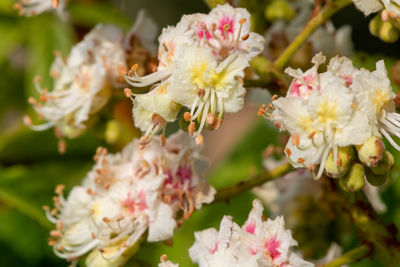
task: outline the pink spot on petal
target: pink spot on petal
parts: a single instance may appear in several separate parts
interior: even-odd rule
[[[246,231],[249,233],[254,235],[255,231],[255,229],[256,225],[254,221],[249,222],[246,226]]]
[[[208,27],[204,32],[203,27],[204,23],[202,23],[200,24],[200,28],[197,32],[197,35],[199,39],[203,39],[204,37],[204,33],[205,35],[207,39],[211,39],[213,38],[209,30],[208,31]]]
[[[230,18],[226,16],[225,16],[221,18],[218,23],[218,29],[220,32],[224,40],[225,38],[224,31],[224,27],[225,25],[229,25],[229,27],[226,32],[228,33],[226,34],[233,34],[234,30],[234,19]]]
[[[146,203],[146,193],[142,190],[141,190],[138,195],[139,201],[138,206],[140,211],[142,211],[148,208],[147,204]]]
[[[250,252],[252,255],[256,255],[258,252],[258,250],[256,248],[250,247]]]
[[[130,213],[133,214],[135,211],[135,203],[134,199],[130,196],[130,193],[128,193],[128,195],[126,199],[121,202],[121,205],[125,208],[127,208]]]
[[[216,242],[215,245],[214,249],[210,250],[210,253],[213,254],[218,250],[218,242]]]
[[[265,242],[265,248],[268,253],[272,258],[273,260],[279,257],[281,254],[278,250],[278,249],[280,245],[280,241],[278,240],[274,237],[273,237],[269,239]]]
[[[290,87],[289,91],[290,95],[300,96],[300,91],[299,89],[302,84],[297,80],[295,80]]]
[[[192,175],[192,170],[190,165],[189,164],[185,164],[187,165],[179,166],[176,172],[176,175],[180,178],[180,182],[183,184],[185,181],[186,180],[191,181]]]
[[[353,78],[350,76],[344,76],[343,78],[345,79],[346,83],[346,87],[350,87],[351,86],[353,82]]]

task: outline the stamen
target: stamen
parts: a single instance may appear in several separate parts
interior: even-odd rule
[[[117,68],[117,71],[121,74],[119,75],[125,76],[127,74],[127,70],[125,66],[121,65],[120,64]]]
[[[285,151],[289,158],[291,155],[291,150],[289,148],[285,148]]]
[[[59,5],[59,0],[51,0],[51,3],[53,8],[57,8]]]
[[[188,133],[192,136],[193,136],[195,128],[195,123],[193,121],[189,124],[188,129]]]
[[[26,126],[32,126],[33,124],[32,119],[27,115],[26,114],[23,118],[23,121]]]
[[[197,134],[196,139],[196,143],[197,145],[201,145],[203,142],[203,136],[201,134]]]
[[[164,147],[166,143],[166,139],[164,135],[162,133],[160,136],[160,141],[162,146]]]
[[[382,21],[386,22],[386,20],[387,22],[389,18],[389,14],[387,10],[383,10],[381,14],[381,17]]]
[[[280,122],[274,122],[274,126],[279,129],[283,126],[282,125]]]
[[[315,131],[313,132],[310,134],[309,134],[308,138],[311,139],[315,136],[316,132]]]
[[[190,121],[191,117],[191,114],[189,112],[185,112],[183,118],[184,116],[185,121]]]
[[[199,89],[197,93],[200,98],[203,98],[205,95],[205,90],[203,89]]]
[[[66,144],[65,140],[59,140],[58,143],[58,150],[60,154],[65,154],[66,150]]]
[[[133,94],[131,89],[127,88],[124,89],[124,94],[127,98],[131,98]]]
[[[223,27],[224,33],[224,37],[226,41],[228,39],[228,35],[227,31],[229,30],[230,26],[229,24],[225,24]]]
[[[129,76],[132,76],[134,74],[138,67],[138,64],[134,64],[130,69],[128,73]]]
[[[162,254],[160,258],[161,263],[162,262],[166,262],[167,260],[167,255],[166,254]]]
[[[296,133],[295,132],[292,136],[292,145],[294,146],[298,146],[299,144],[300,139],[298,134]]]
[[[265,104],[262,104],[257,113],[258,116],[265,116],[263,115],[267,112],[267,108]]]
[[[300,159],[299,157],[297,161],[299,164],[303,164],[305,161],[305,159],[300,157]]]
[[[247,33],[241,37],[241,40],[245,41],[246,40],[249,38],[249,33]]]
[[[212,125],[214,121],[215,117],[215,113],[208,113],[207,116],[206,120],[207,124]]]

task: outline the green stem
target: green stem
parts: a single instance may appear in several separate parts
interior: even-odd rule
[[[374,211],[364,195],[361,192],[357,193],[344,193],[346,192],[339,193],[337,188],[330,192],[338,199],[341,206],[349,215],[362,241],[372,246],[373,259],[377,259],[385,266],[397,266],[400,261],[400,243],[396,236],[397,232],[397,228],[394,224],[386,225],[378,216]]]
[[[14,208],[23,214],[27,216],[37,222],[43,227],[49,230],[53,229],[53,224],[49,221],[46,218],[43,211],[34,206],[30,203],[21,198],[15,194],[12,193],[1,188],[0,189],[0,201],[7,205],[8,206]]]
[[[218,190],[218,192],[216,193],[214,202],[227,200],[255,187],[262,184],[266,182],[282,176],[293,170],[290,164],[285,164],[274,169],[270,171],[267,171],[258,175],[252,177],[247,180],[242,181],[232,186]]]
[[[320,11],[320,12],[313,17],[307,24],[300,33],[293,41],[284,51],[280,56],[274,63],[277,68],[283,69],[288,63],[293,54],[298,50],[301,46],[313,32],[333,15],[338,11],[352,3],[352,0],[338,0],[336,1],[332,0],[325,5]]]
[[[325,267],[339,267],[349,263],[355,262],[363,258],[369,254],[371,250],[371,248],[367,245],[361,245],[361,246],[351,250],[341,256],[326,264],[322,266]]]

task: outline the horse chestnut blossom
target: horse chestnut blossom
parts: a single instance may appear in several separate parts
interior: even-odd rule
[[[396,149],[400,150],[400,146],[396,144],[390,135],[400,136],[400,115],[396,113],[394,101],[395,96],[383,61],[379,61],[375,71],[371,72],[367,70],[354,68],[350,60],[343,57],[336,57],[331,60],[325,73],[318,73],[318,66],[324,62],[324,56],[316,55],[313,59],[315,66],[305,72],[288,68],[286,72],[295,78],[290,85],[287,96],[278,99],[274,98],[273,105],[274,111],[270,115],[276,126],[282,130],[288,130],[291,136],[285,148],[285,152],[290,163],[297,168],[304,167],[312,171],[316,165],[320,165],[316,178],[322,175],[329,153],[333,151],[334,163],[338,164],[338,148],[364,144],[370,137],[383,135]]]
[[[195,121],[198,120],[200,124],[196,134],[196,141],[200,144],[203,140],[200,133],[206,124],[215,129],[219,128],[222,122],[224,112],[236,112],[242,108],[245,91],[243,84],[244,70],[248,65],[249,60],[261,52],[263,48],[263,37],[255,33],[250,32],[250,15],[245,9],[232,7],[227,5],[219,5],[208,14],[199,14],[185,15],[175,27],[169,27],[165,29],[159,39],[160,43],[158,57],[160,62],[156,72],[140,78],[134,71],[125,78],[129,84],[136,87],[145,87],[160,81],[160,83],[153,85],[154,89],[165,85],[167,94],[172,101],[187,107],[191,110],[184,114],[184,118],[190,122],[188,130],[192,136],[195,132]],[[140,121],[144,119],[134,117]],[[154,113],[158,112],[153,108]]]
[[[286,230],[283,217],[278,217],[274,220],[269,219],[265,221],[262,220],[263,207],[259,200],[254,200],[252,209],[247,220],[242,227],[233,222],[231,216],[226,216],[222,219],[219,232],[213,228],[208,229],[195,233],[196,240],[194,244],[188,251],[193,262],[198,263],[200,267],[229,266],[294,266],[299,267],[314,266],[313,264],[302,259],[298,255],[291,251],[291,247],[296,246],[297,242],[292,237],[290,230]]]
[[[66,0],[18,0],[18,2],[14,4],[14,9],[18,10],[20,15],[23,16],[28,16],[28,17],[37,15],[47,11],[53,10],[53,9],[57,11],[58,15],[62,16],[60,17],[65,17],[65,8]]]
[[[367,16],[372,13],[378,12],[379,11],[383,9],[386,14],[385,16],[389,16],[393,18],[397,18],[398,20],[400,13],[400,1],[398,0],[353,0],[354,3],[356,7],[360,10]]]
[[[57,195],[54,199],[55,207],[52,211],[46,206],[46,215],[58,228],[50,233],[51,237],[49,244],[53,246],[56,254],[60,257],[73,261],[91,251],[87,264],[99,262],[100,257],[112,262],[117,261],[126,250],[131,248],[148,229],[147,240],[151,242],[166,240],[172,237],[175,227],[191,216],[194,209],[200,209],[203,203],[209,203],[213,200],[215,191],[202,176],[204,169],[207,165],[204,159],[198,153],[198,148],[187,134],[180,132],[166,139],[166,145],[162,146],[159,137],[144,150],[138,150],[138,141],[136,140],[127,145],[120,154],[108,154],[105,149],[99,148],[95,157],[96,164],[84,180],[81,185],[73,188],[68,198],[64,198],[61,185],[56,190]]]

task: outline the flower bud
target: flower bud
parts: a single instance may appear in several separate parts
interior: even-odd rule
[[[383,159],[380,161],[379,162],[376,167],[372,167],[370,168],[372,172],[376,175],[384,175],[388,173],[390,171],[394,164],[394,158],[392,154],[390,152],[386,151],[384,153]]]
[[[358,156],[361,162],[365,164],[365,165],[369,167],[373,167],[377,166],[378,163],[383,157],[385,149],[384,144],[382,140],[375,136],[370,137],[365,143],[359,146],[355,146],[358,152]]]
[[[331,151],[327,159],[325,166],[325,174],[330,177],[335,178],[339,178],[345,175],[348,171],[351,165],[352,161],[354,157],[354,152],[353,147],[349,146],[347,147],[342,147],[338,149],[338,153],[336,162],[334,159],[333,151]]]
[[[362,165],[357,163],[355,163],[350,169],[350,170],[347,175],[344,176],[339,179],[339,183],[342,188],[343,189],[348,192],[355,192],[359,190],[363,187],[364,183],[364,169]]]
[[[374,186],[378,186],[382,185],[387,181],[388,177],[388,175],[387,174],[381,175],[377,175],[372,172],[371,169],[367,168],[366,167],[365,175],[366,173],[366,178],[368,182],[368,183]]]
[[[383,22],[379,32],[379,36],[381,40],[385,42],[392,43],[396,42],[399,38],[399,30],[389,21],[385,21],[387,22]]]
[[[271,4],[267,6],[265,10],[264,15],[267,20],[272,21],[283,19],[283,20],[288,21],[292,19],[296,14],[296,13],[293,7],[284,0],[276,0],[271,3]]]
[[[380,30],[383,22],[382,22],[380,14],[378,14],[370,21],[369,26],[369,30],[372,35],[378,37],[379,35]]]

